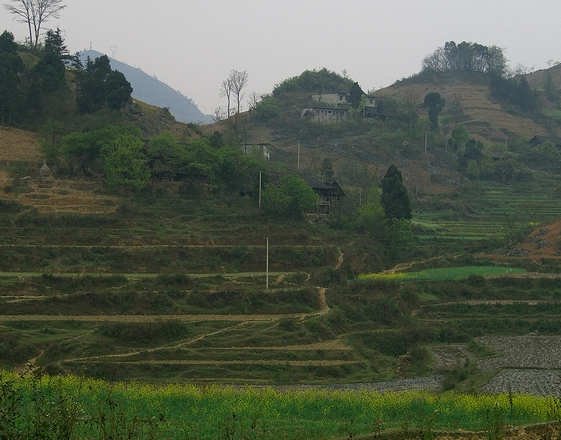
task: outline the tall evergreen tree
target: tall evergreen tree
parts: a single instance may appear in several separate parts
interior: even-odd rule
[[[95,113],[106,105],[113,110],[118,110],[124,107],[129,100],[133,90],[130,84],[122,73],[111,69],[109,58],[105,55],[95,59],[96,60],[87,59],[85,69],[80,72],[78,76],[79,89],[77,99],[78,108],[81,113]]]
[[[354,82],[350,87],[349,91],[349,95],[350,101],[352,108],[356,110],[359,106],[363,95],[365,94],[358,83],[359,82]]]
[[[133,89],[125,75],[118,71],[114,70],[108,75],[105,85],[106,83],[107,98],[106,98],[108,107],[113,110],[118,110],[124,107],[130,100]]]
[[[424,101],[424,106],[429,108],[428,114],[432,127],[434,131],[438,131],[438,118],[439,114],[444,107],[446,102],[444,98],[437,92],[431,92],[425,96]]]
[[[67,47],[64,43],[64,39],[62,35],[62,32],[59,27],[55,30],[48,30],[46,34],[44,46],[44,50],[47,52],[54,52],[62,59],[69,59],[70,57]]]
[[[45,51],[43,55],[33,69],[33,73],[39,75],[43,92],[51,92],[62,89],[66,86],[65,73],[65,67],[63,61],[55,51]]]
[[[9,31],[4,31],[0,36],[0,123],[10,122],[16,117],[23,104],[23,100],[20,88],[20,80],[18,74],[24,71],[24,64],[17,52],[18,47],[13,35]]]
[[[405,186],[403,183],[403,178],[401,173],[393,163],[388,169],[384,177],[381,181],[382,192],[381,199],[382,205],[387,219],[409,219],[412,217],[410,200]]]

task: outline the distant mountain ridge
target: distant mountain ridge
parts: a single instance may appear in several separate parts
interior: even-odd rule
[[[139,68],[136,68],[114,59],[108,56],[113,69],[117,70],[123,73],[133,88],[132,97],[155,106],[168,108],[177,121],[188,123],[190,122],[195,123],[207,124],[212,122],[212,117],[201,112],[193,101],[159,80],[147,74]],[[106,54],[93,50],[88,50],[80,52],[83,63],[89,57],[93,60]]]

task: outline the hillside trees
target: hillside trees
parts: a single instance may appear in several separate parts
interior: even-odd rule
[[[393,163],[388,169],[381,181],[381,186],[382,190],[381,201],[385,214],[388,219],[412,219],[411,205],[407,189],[403,183],[403,178],[401,173]]]
[[[61,30],[57,27],[56,31],[51,29],[47,31],[44,44],[44,52],[54,52],[63,60],[72,58],[64,41]]]
[[[78,73],[78,86],[77,103],[80,113],[95,113],[105,106],[113,110],[119,110],[129,101],[133,90],[130,84],[121,72],[111,69],[109,59],[105,54],[93,61],[88,57],[85,68]]]
[[[463,148],[469,139],[469,133],[467,129],[466,129],[464,125],[460,124],[461,125],[456,126],[452,132],[450,137],[447,142],[448,144],[454,151],[463,150]]]
[[[494,75],[489,84],[492,96],[505,100],[510,103],[519,107],[526,112],[531,112],[536,109],[538,102],[538,94],[536,90],[531,89],[528,82],[525,77],[515,78],[506,78]]]
[[[220,90],[220,97],[227,97],[227,117],[230,118],[232,110],[231,107],[231,100],[234,99],[236,103],[237,114],[241,113],[242,102],[244,95],[243,90],[246,86],[249,78],[247,72],[248,71],[243,71],[231,70],[228,77],[224,80],[222,82]]]
[[[69,173],[74,174],[81,172],[86,175],[91,175],[95,170],[99,170],[103,165],[103,161],[111,146],[115,143],[117,138],[126,135],[132,135],[138,138],[140,133],[138,129],[130,127],[109,126],[102,129],[71,133],[62,137],[61,141],[60,152],[52,152],[53,156],[60,154],[69,167]]]
[[[120,71],[112,70],[108,76],[106,82],[107,95],[106,100],[108,108],[112,110],[118,110],[122,108],[130,101],[132,92],[133,90],[131,85],[126,78]]]
[[[233,70],[230,75],[230,79],[232,86],[232,91],[236,102],[237,110],[238,115],[241,111],[241,105],[244,95],[243,90],[246,86],[249,78],[247,72],[248,71],[239,71]]]
[[[485,46],[475,43],[469,43],[464,41],[457,45],[454,41],[448,41],[444,46],[439,48],[432,54],[424,58],[422,62],[422,71],[459,71],[470,72],[491,73],[495,75],[502,76],[506,69],[506,58],[503,53],[502,49],[496,46]]]
[[[87,130],[79,133],[72,133],[62,137],[60,151],[60,155],[68,165],[70,174],[82,173],[88,176],[102,171],[109,187],[136,190],[144,188],[151,177],[162,180],[183,182],[184,190],[196,189],[205,183],[217,189],[252,191],[254,177],[258,174],[259,165],[252,156],[245,156],[241,150],[232,148],[226,145],[216,148],[204,137],[187,144],[180,144],[171,133],[165,132],[152,138],[146,147],[140,139],[140,131],[134,127],[120,126],[110,126],[102,129]]]
[[[257,177],[262,166],[256,156],[244,154],[241,149],[232,147],[224,143],[217,132],[211,135],[186,144],[179,144],[172,134],[167,131],[151,139],[146,150],[147,155],[150,162],[153,176],[164,180],[184,182],[185,189],[196,189],[207,183],[216,189],[247,194],[253,191]]]
[[[227,77],[226,79],[222,81],[220,91],[220,97],[225,97],[227,100],[227,110],[226,114],[228,119],[230,117],[231,109],[232,84],[231,83]]]
[[[276,97],[285,93],[295,92],[304,93],[336,93],[342,90],[349,90],[353,83],[353,80],[323,68],[319,70],[307,70],[298,76],[286,79],[276,86],[273,90],[273,96]]]
[[[43,55],[39,60],[32,70],[32,75],[39,85],[42,92],[52,92],[63,89],[66,85],[65,72],[66,72],[64,63],[58,54],[54,51],[45,51]]]
[[[350,86],[349,91],[349,98],[351,106],[353,109],[357,110],[361,102],[362,98],[365,94],[358,83],[359,82],[355,82]]]
[[[423,105],[429,109],[428,114],[430,122],[434,131],[438,131],[438,120],[439,114],[445,106],[446,102],[444,98],[442,98],[438,92],[431,92],[425,96]]]
[[[62,10],[66,7],[61,0],[11,0],[11,4],[4,4],[4,8],[10,13],[16,16],[18,21],[27,25],[29,34],[29,43],[31,47],[37,49],[43,24],[51,18],[59,18]]]
[[[289,217],[294,218],[300,218],[306,212],[313,210],[317,205],[318,196],[308,184],[301,178],[295,175],[287,175],[281,178],[279,184],[269,183],[263,192],[263,205],[265,210]]]
[[[409,219],[412,217],[410,202],[407,190],[403,184],[403,179],[400,171],[392,163],[381,182],[381,191],[372,194],[367,203],[358,208],[357,227],[383,246],[383,251],[387,257],[389,263],[394,263],[405,257],[413,249],[415,242]]]
[[[359,215],[357,223],[358,223],[359,228],[368,233],[374,239],[381,242],[387,234],[388,224],[385,212],[380,200],[380,194],[375,194],[369,202],[359,207],[358,211]]]
[[[412,88],[407,88],[404,93],[402,101],[403,112],[407,115],[409,122],[409,130],[411,131],[414,123],[418,117],[418,111],[420,102],[420,98],[418,93]]]
[[[140,131],[131,127],[110,126],[103,129],[86,131],[78,133],[73,133],[63,136],[60,143],[60,155],[69,167],[68,172],[72,174],[82,173],[86,175],[91,175],[96,172],[102,172],[105,177],[105,181],[108,187],[135,190],[140,190],[146,187],[151,176],[145,160],[144,143],[139,139]],[[51,155],[57,155],[56,151],[50,151]]]
[[[260,101],[256,103],[254,110],[254,114],[256,119],[262,122],[266,122],[280,115],[281,109],[276,99],[273,96],[267,95],[262,97]]]
[[[135,190],[140,190],[146,187],[150,178],[150,172],[144,161],[143,143],[139,138],[129,133],[125,133],[118,136],[112,141],[105,145],[102,150],[104,158],[104,163],[103,167],[107,185],[112,188],[121,188]]]
[[[381,202],[386,218],[385,232],[382,241],[385,247],[385,251],[391,262],[395,262],[405,257],[414,246],[415,241],[411,228],[410,220],[412,217],[411,205],[407,189],[403,183],[403,178],[401,173],[393,163],[388,169],[381,181]]]
[[[227,145],[223,145],[219,150],[220,158],[219,173],[223,188],[227,191],[234,192],[240,194],[257,194],[258,178],[259,172],[263,167],[257,155],[246,155],[240,148],[233,148]]]
[[[20,81],[18,74],[24,70],[24,65],[17,52],[18,45],[15,42],[13,34],[5,30],[0,36],[0,122],[3,124],[11,122],[13,118],[22,105],[22,95],[19,89]]]

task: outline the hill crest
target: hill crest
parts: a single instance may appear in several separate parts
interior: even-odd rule
[[[112,68],[123,73],[133,88],[132,97],[139,100],[158,107],[164,108],[168,108],[174,117],[181,122],[206,124],[212,122],[212,118],[208,115],[203,114],[192,100],[164,83],[146,73],[139,68],[136,68],[108,56]],[[87,57],[93,60],[105,54],[92,50],[87,50],[80,53],[83,62]]]

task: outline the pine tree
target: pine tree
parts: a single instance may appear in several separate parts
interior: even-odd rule
[[[381,199],[385,214],[388,219],[409,219],[412,217],[411,210],[411,205],[407,190],[403,182],[403,178],[401,173],[393,163],[388,169],[384,177],[381,181],[382,193]]]

